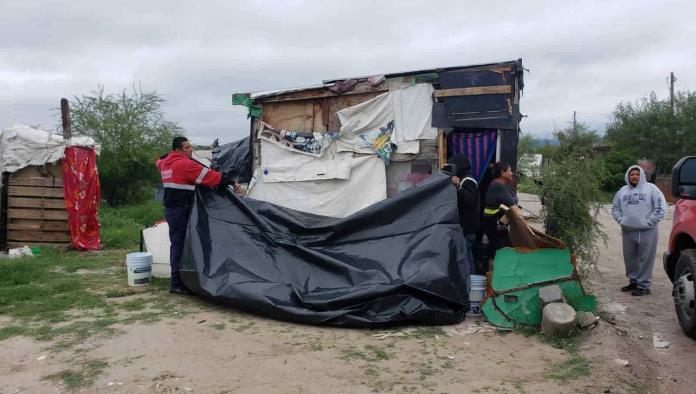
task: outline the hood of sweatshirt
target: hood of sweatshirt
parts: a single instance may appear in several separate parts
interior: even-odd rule
[[[625,182],[629,187],[633,187],[630,183],[629,180],[629,174],[632,170],[637,169],[639,170],[640,174],[640,178],[638,183],[635,187],[636,188],[640,188],[646,184],[647,183],[647,179],[644,171],[640,166],[636,165],[631,165],[628,169],[625,174]]]

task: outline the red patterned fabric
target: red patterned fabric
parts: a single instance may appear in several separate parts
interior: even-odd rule
[[[98,173],[96,165],[96,154],[93,149],[80,147],[66,147],[63,162],[63,173],[64,195],[73,247],[77,250],[93,250],[101,248],[100,244],[99,225],[97,213],[100,200],[100,187]]]

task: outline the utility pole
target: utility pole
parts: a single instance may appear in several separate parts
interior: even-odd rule
[[[71,138],[71,127],[70,118],[69,103],[66,98],[61,98],[61,113],[63,132],[63,138],[66,140]]]
[[[676,80],[676,79],[673,72],[671,72],[670,75],[670,104],[672,112],[673,115],[675,112],[674,92],[674,84]]]
[[[576,126],[577,126],[576,119],[576,111],[574,111],[573,114],[573,133],[575,133],[577,131]]]

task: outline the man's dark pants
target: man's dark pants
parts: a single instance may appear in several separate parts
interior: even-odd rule
[[[189,211],[188,207],[165,207],[165,216],[169,226],[170,254],[171,279],[170,284],[171,288],[183,287],[179,272],[180,268],[180,263],[183,252],[188,220]]]

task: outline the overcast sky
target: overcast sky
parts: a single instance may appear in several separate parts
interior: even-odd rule
[[[60,122],[55,110],[61,98],[85,94],[102,84],[107,92],[118,92],[137,83],[166,97],[166,118],[180,123],[195,143],[209,143],[218,136],[225,143],[247,135],[246,108],[231,106],[231,94],[319,84],[324,79],[521,59],[527,71],[522,105],[522,131],[541,136],[568,125],[575,110],[579,120],[601,131],[618,102],[636,100],[654,91],[662,98],[669,96],[667,76],[674,71],[678,90],[696,90],[696,1],[574,1],[523,2],[345,1],[121,1],[117,2],[0,0],[0,129],[19,123],[52,127]]]

